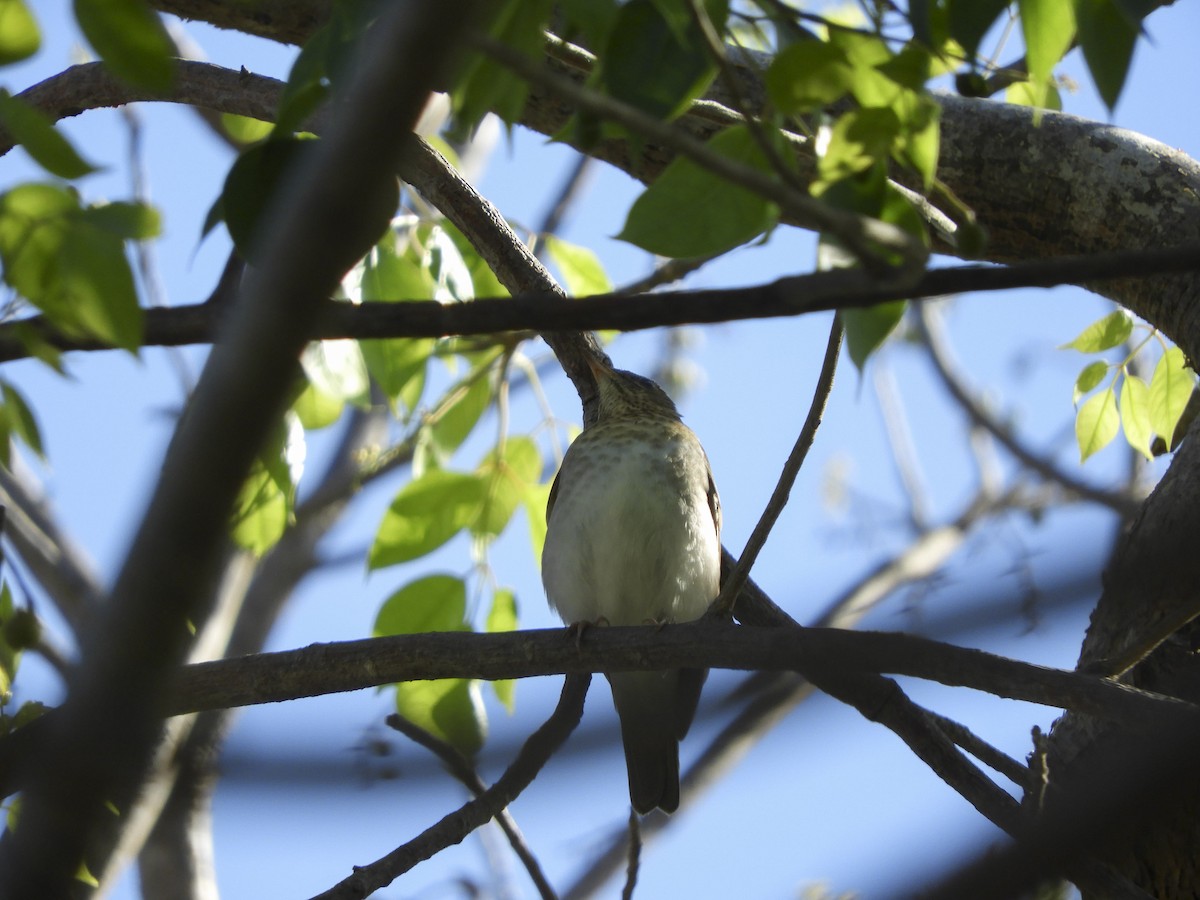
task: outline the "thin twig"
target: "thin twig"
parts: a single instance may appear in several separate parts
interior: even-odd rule
[[[636,812],[631,809],[627,827],[628,841],[626,879],[622,891],[622,900],[632,900],[638,880],[642,843],[640,824]]]
[[[444,763],[451,775],[461,782],[476,798],[482,797],[488,789],[469,760],[453,746],[398,714],[391,714],[385,720],[387,725],[433,753]],[[509,809],[505,806],[495,816],[497,822],[506,835],[513,850],[521,861],[543,900],[556,900],[557,894],[549,883],[539,863],[526,842]]]
[[[733,571],[724,584],[712,607],[715,614],[724,616],[733,614],[735,601],[742,589],[754,563],[776,521],[786,505],[796,478],[811,446],[821,422],[832,387],[843,334],[841,315],[835,315],[831,328],[821,369],[805,423],[784,465],[775,488]]]
[[[1029,781],[1029,768],[1001,751],[972,732],[965,726],[947,717],[928,710],[927,715],[954,743],[991,768],[1003,775],[1023,790]]]
[[[936,373],[947,390],[973,422],[988,431],[1020,462],[1046,480],[1059,484],[1062,488],[1083,498],[1107,506],[1126,518],[1134,516],[1140,507],[1140,501],[1129,493],[1108,491],[1093,486],[1069,473],[1049,459],[1033,452],[1022,443],[979,402],[974,398],[956,374],[940,318],[927,304],[915,304],[914,309],[918,332],[925,343]]]
[[[551,756],[563,743],[580,721],[591,675],[572,675],[565,679],[558,705],[547,721],[530,736],[513,762],[497,782],[483,794],[445,817],[412,840],[376,861],[355,870],[354,874],[316,896],[313,900],[358,900],[389,884],[418,863],[461,841],[476,828],[484,824],[506,807],[530,784]]]

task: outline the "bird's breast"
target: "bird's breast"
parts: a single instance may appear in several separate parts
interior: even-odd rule
[[[649,621],[686,621],[701,617],[719,589],[720,543],[708,500],[708,464],[694,436],[682,426],[650,439],[616,423],[585,431],[568,452],[560,474],[555,504],[549,520],[543,559],[543,580],[551,603],[567,622],[607,619],[611,624],[639,624]]]

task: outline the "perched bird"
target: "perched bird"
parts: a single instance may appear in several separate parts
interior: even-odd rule
[[[719,500],[706,454],[694,433],[683,424],[673,402],[659,386],[644,377],[597,362],[590,363],[598,385],[598,416],[570,446],[551,490],[547,510],[547,532],[542,561],[542,578],[550,604],[567,624],[606,622],[615,625],[686,622],[700,618],[718,594],[721,556]],[[632,807],[642,815],[657,807],[672,813],[679,805],[678,743],[690,727],[706,672],[702,669],[673,671],[612,673],[608,677],[621,725]]]

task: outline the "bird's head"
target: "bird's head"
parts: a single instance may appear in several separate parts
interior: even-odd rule
[[[674,403],[662,388],[650,379],[628,371],[616,369],[606,363],[591,358],[588,364],[596,379],[598,390],[598,400],[597,423],[622,418],[665,417],[678,420],[680,416]]]

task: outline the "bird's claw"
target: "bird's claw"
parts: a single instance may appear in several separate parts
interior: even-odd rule
[[[577,650],[580,650],[584,633],[589,628],[596,626],[607,626],[611,623],[603,616],[594,621],[582,620],[572,623],[566,627],[568,636],[573,636]]]

